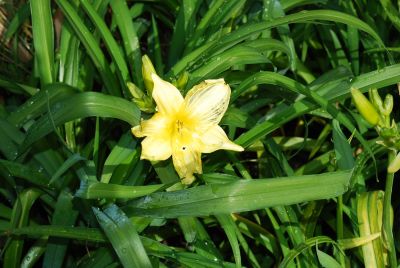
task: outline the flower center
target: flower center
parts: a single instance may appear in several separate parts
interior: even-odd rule
[[[184,114],[179,114],[175,119],[173,122],[173,135],[173,145],[176,149],[177,150],[184,151],[190,149],[194,149],[195,143],[196,138],[197,134],[195,130],[196,128],[195,122],[188,117]]]

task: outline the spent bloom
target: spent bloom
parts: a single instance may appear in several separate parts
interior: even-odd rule
[[[183,183],[188,184],[192,183],[194,179],[193,173],[202,173],[201,153],[210,153],[220,149],[239,151],[243,151],[242,147],[230,141],[223,130],[218,124],[226,111],[228,106],[231,92],[230,87],[225,83],[223,79],[207,80],[193,87],[184,98],[176,87],[160,78],[157,74],[152,73],[151,76],[154,86],[152,92],[152,96],[157,106],[157,112],[148,120],[143,120],[139,125],[132,128],[132,133],[137,137],[146,137],[142,142],[142,150],[141,159],[147,159],[151,161],[165,160],[172,156],[174,166]]]

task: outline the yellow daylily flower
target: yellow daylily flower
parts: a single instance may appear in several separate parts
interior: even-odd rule
[[[152,96],[156,103],[157,107],[157,112],[148,120],[143,120],[139,125],[132,128],[132,133],[137,137],[146,137],[142,142],[142,150],[141,159],[146,159],[151,161],[166,160],[172,155],[173,164],[179,176],[184,184],[191,184],[195,179],[192,173],[202,173],[201,153],[210,153],[220,149],[239,151],[244,151],[242,147],[230,141],[223,130],[218,124],[226,111],[228,106],[231,92],[230,87],[225,83],[223,79],[207,80],[193,87],[184,98],[176,87],[160,78],[157,74],[153,73],[152,78],[154,84]]]

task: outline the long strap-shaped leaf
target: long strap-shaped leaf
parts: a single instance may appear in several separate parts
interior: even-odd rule
[[[217,54],[252,36],[265,30],[273,28],[282,25],[297,23],[315,22],[322,21],[328,21],[342,23],[352,26],[367,33],[373,37],[381,47],[385,46],[379,36],[369,25],[355,17],[344,13],[330,10],[314,10],[312,11],[304,11],[279,18],[277,18],[272,21],[268,22],[252,23],[241,27],[231,33],[213,41],[208,42],[187,55],[171,68],[171,69],[167,76],[175,76],[177,75],[190,65],[194,65],[200,57],[207,57],[207,55]]]
[[[43,194],[41,190],[33,188],[24,190],[22,193],[20,193],[17,201],[14,205],[11,220],[11,224],[12,228],[18,228],[23,227],[27,225],[29,220],[29,214],[32,206],[35,202],[39,196]],[[7,241],[5,246],[4,261],[3,263],[4,267],[14,268],[15,267],[20,267],[20,264],[24,241],[23,237],[10,237]]]
[[[112,73],[108,63],[99,45],[93,35],[86,26],[82,20],[77,13],[75,9],[68,1],[64,0],[56,0],[57,3],[70,23],[76,34],[79,38],[82,43],[85,47],[89,55],[101,76],[107,90],[113,95],[119,96],[121,95],[120,88],[117,82],[113,73]]]
[[[96,24],[99,31],[109,52],[115,63],[117,67],[116,70],[120,77],[121,81],[124,86],[128,80],[129,82],[129,73],[127,65],[119,46],[116,41],[113,37],[109,29],[103,20],[98,14],[91,4],[86,0],[82,0],[81,3],[86,12],[94,23]]]
[[[102,231],[97,228],[75,227],[48,225],[41,225],[37,226],[32,226],[19,228],[11,230],[7,230],[7,234],[14,235],[26,235],[31,237],[46,236],[67,238],[84,241],[89,241],[103,243],[108,243],[109,241]],[[211,267],[215,268],[222,267],[234,268],[235,264],[227,262],[220,263],[206,258],[198,254],[187,252],[176,251],[172,248],[162,243],[146,237],[142,235],[140,238],[146,251],[151,255],[176,261],[178,263],[185,264],[190,267]]]
[[[143,245],[137,232],[136,231],[134,226],[124,213],[115,205],[112,205],[103,212],[96,208],[92,208],[102,228],[112,245],[124,267],[135,267],[144,268],[148,267],[151,268],[152,266]]]
[[[110,4],[117,24],[121,35],[125,50],[126,56],[128,58],[128,62],[131,67],[131,75],[135,83],[140,87],[142,86],[141,71],[141,54],[138,35],[131,18],[127,4],[125,0],[114,0],[109,2]]]
[[[21,145],[20,152],[25,150],[34,142],[53,131],[55,127],[72,120],[94,116],[115,118],[126,122],[133,126],[138,124],[140,119],[140,111],[135,104],[124,99],[95,92],[83,92],[50,105],[50,110],[37,121],[29,130],[26,136],[25,142]],[[60,85],[60,87],[64,87],[67,85]],[[76,107],[73,109],[70,107]]]
[[[53,68],[54,64],[54,43],[52,13],[51,14],[50,0],[30,0],[31,12],[32,26],[34,49],[35,47],[35,55],[39,72],[41,82],[42,86],[49,83],[53,82],[53,76],[54,72]]]
[[[281,178],[249,180],[240,180],[232,183],[204,185],[188,189],[170,192],[155,193],[133,202],[124,208],[125,212],[144,216],[174,218],[180,216],[199,216],[248,211],[281,205],[288,205],[312,200],[325,199],[335,197],[343,193],[347,190],[351,173],[347,171],[304,176],[296,176]]]
[[[361,75],[342,85],[339,83],[337,87],[326,94],[323,87],[318,91],[322,97],[329,101],[343,100],[348,97],[350,93],[349,90],[350,86],[359,88],[363,91],[367,91],[370,87],[382,87],[394,84],[400,81],[400,64],[396,64],[385,68]],[[266,121],[262,122],[240,136],[236,141],[238,143],[246,147],[248,146],[258,139],[266,135],[292,119],[310,111],[316,109],[317,105],[306,99],[302,99],[293,104],[287,109],[273,115]],[[239,96],[245,89],[258,84],[266,83],[281,86],[292,91],[296,91],[298,87],[302,87],[302,84],[294,80],[278,74],[270,72],[260,72],[242,82],[240,86],[233,91],[232,96],[233,101],[239,97]]]

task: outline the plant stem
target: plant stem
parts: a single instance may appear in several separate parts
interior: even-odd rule
[[[336,215],[337,219],[336,223],[337,229],[337,240],[342,239],[344,238],[343,225],[343,197],[341,194],[338,198],[337,204],[337,208]],[[344,255],[339,253],[339,257],[342,267],[345,267],[345,259]]]
[[[392,210],[391,204],[392,190],[394,177],[394,173],[387,173],[386,180],[384,200],[383,215],[383,236],[385,240],[386,244],[388,248],[388,252],[390,267],[397,267],[396,251],[395,248],[393,235],[392,228],[392,213],[391,208]],[[388,160],[390,164],[395,157],[397,152],[390,150],[388,154]]]

